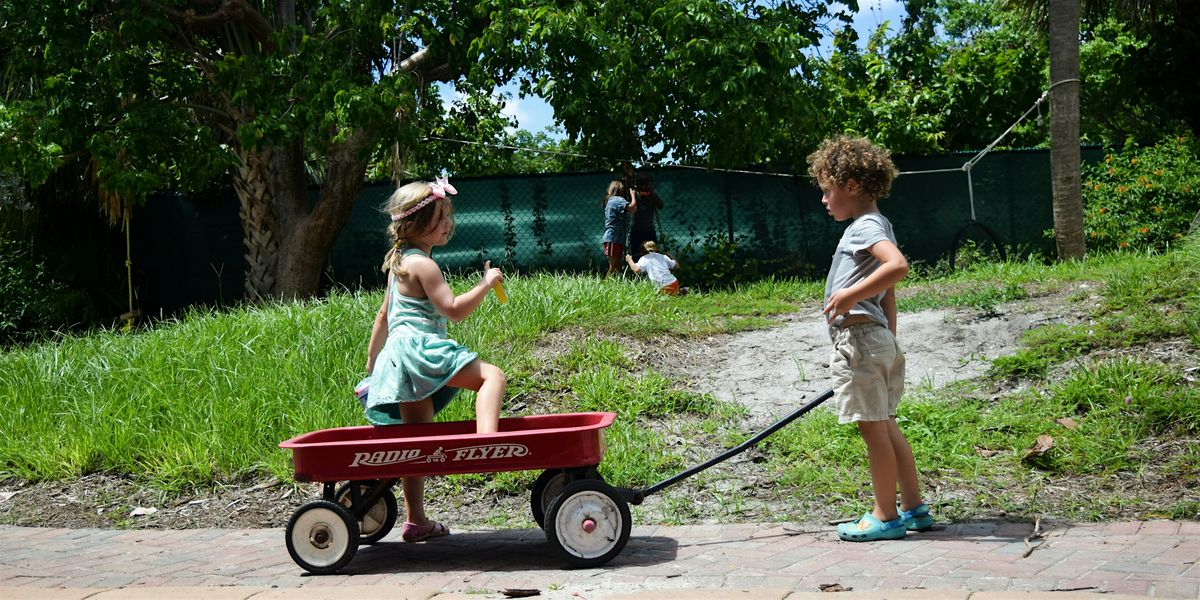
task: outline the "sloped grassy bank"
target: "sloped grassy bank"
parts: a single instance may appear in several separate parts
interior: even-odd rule
[[[938,306],[983,311],[1077,281],[1096,282],[1102,298],[1086,324],[1032,329],[1016,354],[996,360],[989,376],[933,390],[913,390],[899,414],[915,448],[930,497],[948,519],[1004,514],[1092,519],[1155,516],[1200,519],[1200,385],[1200,352],[1200,252],[1194,243],[1161,255],[1113,255],[1049,267],[1032,262],[982,266],[948,278],[913,280],[903,291],[902,311]],[[201,312],[130,335],[104,331],[0,354],[0,397],[6,398],[0,426],[0,489],[47,489],[95,479],[128,481],[127,489],[150,490],[163,507],[238,490],[267,490],[276,507],[253,525],[271,525],[311,496],[311,489],[290,490],[290,457],[277,442],[305,431],[363,423],[349,389],[361,375],[368,323],[382,296],[378,292],[214,313]],[[510,302],[502,306],[489,299],[474,316],[451,328],[452,335],[507,371],[510,381],[506,415],[608,409],[620,415],[608,433],[604,475],[611,484],[641,486],[659,480],[745,439],[740,407],[684,391],[656,368],[631,359],[631,344],[687,344],[700,335],[771,326],[771,316],[819,301],[820,283],[765,282],[719,293],[665,299],[639,283],[544,275],[509,280]],[[836,426],[830,414],[815,413],[770,437],[759,449],[670,490],[638,509],[638,522],[694,522],[700,520],[818,520],[861,512],[870,498],[864,452],[853,428]],[[457,522],[526,522],[527,487],[537,473],[437,478],[430,492],[442,510],[458,510]],[[38,494],[28,492],[18,507],[0,505],[0,521],[22,523],[38,510]],[[469,393],[444,413],[444,419],[471,419]],[[146,499],[108,498],[103,513],[118,514]],[[142,526],[146,523],[121,517],[103,526]],[[1049,436],[1050,449],[1031,453],[1040,436]],[[188,522],[213,527],[218,514]]]

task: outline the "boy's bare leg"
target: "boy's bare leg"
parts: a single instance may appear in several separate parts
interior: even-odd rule
[[[889,419],[888,424],[888,430],[896,461],[898,481],[900,490],[900,510],[910,510],[918,506],[922,501],[914,456],[905,436],[894,419]]]
[[[424,477],[409,477],[402,479],[403,498],[406,515],[406,521],[420,525],[424,525],[428,520],[424,510],[423,502],[424,488]],[[433,422],[434,416],[433,404],[429,398],[419,402],[401,403],[400,408],[401,418],[404,423],[408,424]]]
[[[506,386],[506,375],[497,367],[477,359],[465,366],[449,381],[448,385],[464,389],[470,389],[477,392],[476,405],[476,415],[477,433],[493,433],[498,431],[498,422]]]
[[[897,472],[897,459],[889,431],[889,421],[858,421],[860,434],[867,446],[875,503],[872,514],[881,521],[891,521],[898,518],[896,506]]]

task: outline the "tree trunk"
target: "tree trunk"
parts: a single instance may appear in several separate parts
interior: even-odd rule
[[[247,266],[244,286],[247,299],[255,301],[269,298],[288,299],[310,297],[318,292],[324,266],[338,234],[344,226],[363,184],[371,146],[375,143],[376,135],[366,131],[356,131],[343,142],[333,145],[326,155],[327,170],[322,187],[315,201],[310,200],[303,163],[303,141],[298,139],[286,146],[274,148],[257,153],[242,151],[243,165],[235,177],[235,185],[240,201]]]
[[[278,257],[278,244],[275,238],[275,223],[272,191],[268,181],[272,150],[266,149],[257,153],[243,150],[239,153],[241,164],[233,178],[234,187],[239,199],[239,216],[243,231],[243,242],[246,252],[246,272],[243,291],[248,300],[257,301],[267,296],[274,287],[276,280],[275,274]]]
[[[1050,0],[1049,43],[1051,91],[1051,116],[1050,120],[1053,215],[1058,257],[1062,259],[1082,259],[1086,253],[1080,180],[1079,39],[1079,0]]]

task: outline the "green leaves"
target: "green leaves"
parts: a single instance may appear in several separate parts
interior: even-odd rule
[[[1195,214],[1200,211],[1200,159],[1195,141],[1187,136],[1172,136],[1151,147],[1143,148],[1132,147],[1106,156],[1104,161],[1083,166],[1082,188],[1085,210],[1085,230],[1089,248],[1100,250],[1132,249],[1141,250],[1163,250],[1182,241]]]

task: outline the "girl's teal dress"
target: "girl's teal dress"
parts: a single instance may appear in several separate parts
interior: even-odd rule
[[[477,354],[447,337],[447,319],[438,313],[428,298],[414,298],[399,294],[393,278],[389,278],[389,296],[387,316],[388,338],[376,359],[374,369],[368,379],[369,392],[365,404],[365,417],[374,425],[401,424],[399,404],[432,398],[435,412],[440,412],[452,399],[459,389],[446,385],[461,369],[477,358]],[[404,251],[403,256],[425,253],[418,249],[410,248]]]

